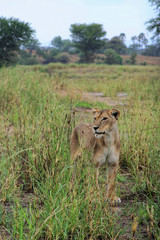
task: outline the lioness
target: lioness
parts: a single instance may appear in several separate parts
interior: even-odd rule
[[[97,168],[96,173],[96,182],[98,186],[99,167],[107,161],[108,163],[108,175],[107,194],[107,198],[112,204],[121,202],[120,198],[116,197],[116,192],[115,185],[118,167],[119,163],[120,145],[120,139],[118,130],[117,125],[117,121],[121,111],[115,109],[109,110],[103,110],[101,111],[97,109],[93,109],[94,119],[94,124],[87,124],[83,123],[76,126],[73,130],[71,137],[71,157],[73,161],[81,155],[83,149],[88,150],[93,153],[92,156],[93,159]]]

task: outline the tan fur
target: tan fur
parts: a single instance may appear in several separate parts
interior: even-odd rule
[[[94,124],[80,124],[76,126],[73,130],[71,137],[71,156],[72,160],[76,160],[82,153],[84,149],[91,151],[92,158],[97,168],[96,173],[96,182],[98,186],[99,169],[107,160],[108,164],[108,175],[107,194],[107,198],[113,203],[117,202],[117,204],[121,202],[120,198],[116,198],[116,188],[115,188],[117,172],[119,164],[120,145],[120,141],[119,134],[117,126],[117,121],[120,114],[119,110],[114,109],[110,110],[105,110],[101,111],[93,108],[94,120]]]

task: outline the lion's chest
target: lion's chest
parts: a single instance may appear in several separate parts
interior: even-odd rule
[[[102,148],[101,151],[96,152],[94,155],[95,164],[96,163],[97,163],[101,166],[102,165],[107,161],[109,163],[114,163],[118,161],[119,157],[120,156],[115,153],[115,147],[113,146],[109,146],[111,147],[104,147],[102,151]]]
[[[95,162],[99,164],[99,165],[103,165],[106,161],[107,158],[109,154],[109,150],[108,147],[105,147],[99,151],[95,152],[94,156]]]

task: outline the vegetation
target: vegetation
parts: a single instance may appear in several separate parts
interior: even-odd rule
[[[160,0],[149,0],[150,3],[154,6],[155,6],[155,11],[157,14],[157,16],[156,17],[151,19],[147,22],[148,26],[147,29],[152,32],[154,32],[153,38],[154,37],[158,37],[160,34]]]
[[[146,48],[148,41],[144,33],[141,33],[137,36],[133,36],[131,39],[132,43],[129,47],[129,52],[134,53],[142,54],[144,49]]]
[[[103,27],[101,24],[97,24],[93,23],[94,24],[72,24],[70,29],[71,33],[72,40],[74,44],[74,45],[80,52],[80,61],[84,63],[88,63],[93,62],[95,53],[102,48],[105,44],[104,35],[105,37],[106,33],[103,29]]]
[[[110,64],[110,65],[113,64],[120,64],[121,65],[123,61],[122,62],[122,58],[115,50],[111,49],[107,49],[104,53],[106,57],[105,59],[105,63]]]
[[[160,136],[160,124],[159,111],[160,105],[159,82],[160,68],[156,66],[113,66],[88,64],[71,64],[65,65],[57,63],[43,66],[39,65],[31,67],[23,66],[0,68],[0,118],[0,153],[1,157],[0,164],[1,177],[0,182],[0,235],[2,239],[38,239],[111,239],[159,239],[160,233],[159,223],[160,209],[160,164],[159,160],[160,146],[159,140]],[[121,147],[120,168],[117,180],[118,187],[117,192],[122,200],[122,205],[118,208],[109,206],[106,200],[106,170],[101,168],[100,190],[96,189],[95,178],[95,169],[88,153],[84,153],[83,157],[76,164],[70,160],[70,135],[75,122],[84,121],[92,121],[92,114],[89,113],[88,109],[93,107],[104,108],[118,108],[122,112],[118,122],[121,138]],[[104,97],[87,97],[87,93],[103,92]],[[121,93],[126,93],[125,97],[118,97]],[[80,110],[87,108],[88,113]]]
[[[125,54],[126,52],[126,46],[124,42],[123,41],[123,37],[118,36],[120,37],[114,36],[116,37],[110,38],[112,39],[108,41],[106,45],[106,49],[112,49],[116,51],[116,53],[121,54]]]
[[[157,38],[155,42],[156,43],[150,44],[152,45],[147,45],[146,47],[142,52],[143,55],[148,56],[160,56],[160,39]]]
[[[15,62],[16,55],[15,54],[16,51],[19,51],[21,46],[26,44],[33,39],[34,30],[32,30],[28,23],[26,23],[22,22],[17,19],[10,18],[8,19],[1,17],[0,20],[0,67],[4,65],[8,65]]]
[[[118,36],[114,36],[113,38],[109,39],[104,38],[106,33],[103,29],[103,25],[94,23],[92,24],[72,24],[70,28],[72,40],[68,39],[63,39],[59,36],[54,37],[51,42],[49,47],[41,47],[39,41],[35,37],[35,31],[31,29],[29,23],[22,22],[17,19],[10,18],[8,19],[1,17],[0,20],[0,68],[4,65],[7,66],[13,64],[29,65],[44,64],[59,62],[64,63],[69,63],[71,59],[68,54],[70,54],[74,56],[77,62],[82,63],[89,63],[96,62],[110,64],[110,61],[103,56],[99,56],[96,54],[104,54],[107,49],[110,53],[110,49],[113,50],[111,54],[115,56],[118,54],[115,58],[116,60],[111,61],[113,65],[114,64],[122,64],[122,59],[118,55],[124,55],[141,54],[147,56],[160,56],[159,38],[157,37],[151,45],[147,45],[148,41],[144,33],[141,33],[137,36],[131,37],[132,43],[129,47],[126,46],[125,41],[126,37],[125,33],[122,33]],[[77,55],[79,55],[79,60],[77,59]],[[159,5],[157,5],[157,9],[159,9]],[[132,62],[130,60],[130,65]]]
[[[18,63],[25,65],[36,64],[40,63],[45,64],[56,62],[66,63],[70,62],[70,58],[68,58],[68,53],[74,57],[78,63],[77,55],[79,54],[79,62],[86,61],[84,58],[84,53],[74,45],[72,41],[68,39],[62,39],[59,35],[51,40],[51,47],[40,47],[38,41],[36,45],[36,40],[32,43],[27,45],[19,52]],[[98,50],[93,50],[92,55],[90,51],[90,60],[87,61],[93,62],[97,58],[101,59],[101,63],[105,63],[105,58],[97,55],[100,54],[104,54],[106,50],[110,49],[115,50],[117,54],[129,55],[140,54],[146,56],[156,56],[154,57],[160,56],[160,47],[158,38],[151,44],[147,46],[147,40],[144,34],[145,33],[141,33],[137,36],[132,36],[132,43],[128,48],[125,44],[125,35],[126,34],[122,33],[118,36],[116,36],[109,40],[104,38],[104,45]],[[131,65],[131,60],[130,63]]]
[[[136,53],[132,53],[130,56],[129,62],[128,63],[132,65],[135,65],[136,63],[136,58],[137,54]]]
[[[73,49],[73,45],[72,41],[68,39],[64,39],[64,40],[60,37],[62,36],[58,36],[54,38],[51,42],[52,46],[57,49],[61,52],[69,52]]]

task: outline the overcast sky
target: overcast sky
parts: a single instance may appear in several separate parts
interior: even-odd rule
[[[98,23],[103,24],[103,28],[107,33],[106,37],[110,39],[112,37],[120,34],[121,33],[125,33],[127,38],[127,43],[129,43],[132,36],[137,35],[142,32],[146,33],[147,38],[151,38],[151,34],[147,33],[146,28],[145,22],[154,16],[153,6],[152,8],[147,0],[0,0],[0,16],[7,17],[12,17],[17,18],[23,21],[30,23],[32,28],[36,30],[36,36],[43,45],[48,45],[54,37],[60,35],[64,39],[70,38],[70,25],[76,23]]]

